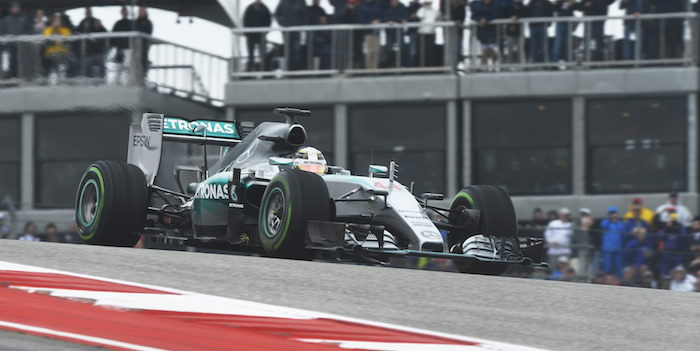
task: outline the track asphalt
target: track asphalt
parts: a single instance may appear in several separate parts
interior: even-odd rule
[[[0,260],[228,297],[348,316],[516,344],[559,350],[633,349],[638,350],[696,350],[700,342],[700,294],[657,290],[459,274],[346,264],[286,260],[260,257],[47,243],[0,240]],[[0,350],[66,349],[66,344],[42,338],[0,331]]]

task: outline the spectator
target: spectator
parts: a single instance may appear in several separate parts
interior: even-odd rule
[[[570,269],[569,262],[568,258],[565,256],[559,256],[557,259],[556,263],[557,265],[555,269],[550,276],[550,279],[555,280],[562,280],[566,274],[567,270]]]
[[[74,59],[71,51],[67,44],[60,40],[53,40],[45,49],[44,52],[45,57],[49,63],[50,69],[60,73],[61,68],[64,68],[68,76],[72,76],[74,65]],[[52,19],[51,26],[47,27],[44,32],[44,35],[48,37],[57,36],[70,37],[73,33],[63,25],[63,17],[59,14],[55,14]]]
[[[320,6],[320,0],[312,0],[312,5],[307,7],[308,15],[307,15],[310,25],[317,25],[321,24],[321,17],[329,17],[324,8]],[[326,18],[326,22],[328,22],[327,20]]]
[[[637,269],[633,266],[626,266],[622,272],[622,277],[620,281],[620,285],[623,286],[633,287],[637,287],[641,285],[638,278],[637,273]]]
[[[650,222],[648,222],[642,218],[642,208],[639,206],[633,206],[630,212],[625,215],[626,220],[625,223],[626,226],[625,231],[629,233],[638,228],[643,228],[647,230],[647,231],[651,230]],[[626,217],[631,213],[631,217]]]
[[[691,212],[685,206],[680,203],[679,194],[676,192],[669,193],[668,202],[660,206],[655,211],[659,218],[662,223],[667,223],[669,219],[669,214],[673,212],[677,214],[678,221],[685,227],[689,227],[693,218]]]
[[[643,57],[635,58],[636,45],[641,45],[640,52],[644,49],[641,41],[647,39],[645,33],[642,33],[644,26],[645,25],[638,20],[626,20],[624,24],[623,51],[623,59],[626,60],[642,59]],[[625,9],[625,14],[629,16],[633,15],[638,19],[640,15],[650,13],[650,5],[649,0],[620,0],[620,9]],[[635,37],[635,42],[633,45],[631,38],[633,34]],[[642,28],[636,28],[639,23]]]
[[[654,289],[658,288],[658,284],[652,272],[648,270],[641,272],[641,268],[639,276],[640,275],[641,279],[640,283],[640,287],[646,288],[650,288]],[[643,266],[641,267],[645,267],[647,266]]]
[[[22,8],[19,2],[13,1],[10,6],[10,13],[1,20],[2,28],[0,32],[3,35],[16,35],[33,34],[33,21],[22,13]],[[17,78],[19,71],[18,52],[20,47],[20,43],[14,42],[10,42],[5,46],[8,57],[8,78]]]
[[[547,28],[550,24],[539,22],[530,24],[530,47],[531,61],[534,63],[542,63],[547,61],[547,51],[548,39]],[[554,12],[554,5],[548,0],[531,0],[526,7],[526,13],[528,17],[540,18],[543,17],[552,17]]]
[[[695,291],[695,286],[697,282],[697,279],[686,271],[682,266],[677,266],[672,270],[671,275],[672,280],[671,281],[669,289],[675,291],[680,291],[691,292]]]
[[[36,231],[37,229],[35,224],[31,222],[29,222],[25,224],[24,232],[18,239],[18,240],[23,241],[40,241],[40,240],[36,235]]]
[[[45,233],[46,241],[51,242],[62,242],[56,226],[54,223],[49,223],[45,228]]]
[[[148,16],[147,7],[143,5],[139,7],[138,16],[134,23],[134,29],[139,32],[149,35],[149,36],[153,34],[153,25]],[[147,38],[142,41],[141,54],[140,52],[141,65],[143,77],[145,77],[148,71],[150,42]]]
[[[633,218],[639,218],[644,221],[649,225],[653,224],[654,211],[651,210],[643,206],[643,200],[639,197],[635,197],[632,201],[632,203],[628,206],[628,210],[624,216],[624,220],[627,221]]]
[[[351,1],[347,0],[330,0],[331,5],[334,9],[333,16],[332,14],[330,23],[345,23],[345,13],[347,6],[347,4]]]
[[[595,21],[590,24],[590,37],[594,44],[593,48],[588,47],[589,50],[593,51],[593,54],[592,58],[597,61],[602,61],[604,58],[604,35],[605,21]],[[608,16],[608,7],[616,0],[584,0],[577,4],[577,10],[583,12],[584,16]],[[588,46],[590,43],[586,43]]]
[[[662,58],[680,58],[683,54],[683,21],[682,17],[677,19],[666,19],[662,21],[665,47],[662,48],[664,53]],[[660,14],[667,13],[685,12],[689,10],[689,0],[657,0],[655,4],[655,12]]]
[[[658,247],[660,253],[658,270],[663,276],[667,276],[672,268],[685,263],[686,253],[688,249],[688,237],[686,229],[679,223],[677,213],[670,213],[665,227],[660,231]]]
[[[105,65],[104,60],[107,49],[105,40],[95,39],[90,39],[86,42],[81,40],[81,45],[86,44],[85,51],[85,76],[92,78],[99,78],[103,79],[105,76]],[[85,18],[78,24],[77,31],[82,34],[97,33],[103,33],[107,32],[101,21],[93,16],[90,7],[85,7]]]
[[[338,50],[342,51],[350,47],[350,43],[352,43],[352,55],[335,55],[338,57],[348,57],[352,60],[349,64],[351,68],[357,68],[362,67],[362,63],[364,58],[362,50],[363,44],[363,32],[359,30],[354,30],[350,31],[344,31],[339,33],[340,37]],[[358,20],[359,0],[348,0],[344,13],[343,23],[348,24],[357,24]],[[344,67],[347,63],[343,62],[339,66]]]
[[[422,24],[418,30],[420,45],[420,62],[422,66],[433,66],[437,65],[434,55],[435,47],[435,40],[436,26],[433,25],[440,18],[440,12],[432,8],[431,0],[423,0],[423,6],[417,11],[416,15]]]
[[[245,9],[243,20],[243,24],[245,28],[264,27],[271,27],[271,14],[268,7],[260,0],[256,0]],[[266,44],[265,40],[267,33],[265,32],[258,32],[256,33],[246,33],[246,45],[248,56],[247,71],[252,71],[256,70],[255,59],[255,52],[257,47],[258,54],[260,61],[259,70],[265,70],[265,51]],[[312,7],[308,10],[311,12]],[[319,0],[315,0],[317,4]]]
[[[463,25],[466,18],[466,0],[443,0],[441,3],[441,12],[450,18],[445,19],[454,22],[456,26],[455,29],[456,32],[453,38],[453,42],[455,53],[455,63],[461,62],[463,55],[463,44],[464,30]],[[443,8],[446,2],[448,3],[449,9]]]
[[[419,63],[420,49],[420,42],[417,28],[409,28],[407,31],[409,39],[407,54],[407,62],[408,66],[412,67],[416,67]],[[417,16],[417,12],[421,9],[422,6],[419,0],[411,0],[407,9],[408,13],[408,22],[420,22],[420,20]]]
[[[697,216],[693,219],[690,230],[689,245],[692,256],[690,260],[700,257],[700,216]]]
[[[367,69],[377,69],[379,65],[380,46],[379,37],[379,31],[376,29],[363,30],[364,55],[364,67]],[[382,12],[378,0],[364,0],[358,10],[358,22],[361,24],[378,24],[381,20]]]
[[[634,229],[631,233],[633,237],[625,244],[624,251],[624,265],[638,268],[643,265],[647,266],[651,263],[650,261],[654,254],[653,243],[648,237],[648,232],[646,228],[640,227]]]
[[[522,33],[523,26],[521,23],[517,23],[518,20],[526,15],[523,0],[514,0],[499,3],[499,17],[511,19],[513,23],[505,25],[505,34],[502,48],[503,50],[501,57],[505,63],[515,63],[519,62],[521,53],[520,40]]]
[[[33,28],[33,34],[43,34],[43,31],[46,29],[47,25],[47,19],[44,10],[40,9],[38,9],[35,13]]]
[[[592,229],[594,222],[590,209],[586,208],[581,208],[579,212],[580,216],[572,240],[575,250],[572,250],[576,258],[571,260],[571,266],[575,268],[581,274],[589,276],[593,273],[587,265],[593,258],[590,248],[592,243],[590,233]]]
[[[559,258],[563,256],[568,260],[571,254],[571,242],[573,235],[573,226],[570,217],[570,211],[566,208],[559,209],[559,218],[551,221],[548,225],[544,235],[548,250],[549,262],[551,263],[558,262]]]
[[[275,18],[281,27],[286,27],[303,25],[308,23],[305,0],[281,0],[278,5],[275,11]],[[295,31],[284,32],[284,40],[289,49],[287,60],[287,70],[297,70],[302,68],[301,53],[301,39],[300,32]]]
[[[621,276],[623,261],[622,252],[624,240],[625,229],[625,225],[618,216],[618,209],[614,206],[608,207],[608,218],[601,221],[600,227],[603,231],[602,244],[602,255],[603,261],[602,270],[608,274],[613,274],[618,277]]]
[[[133,30],[133,22],[129,19],[128,15],[128,11],[126,7],[122,6],[121,9],[121,18],[113,25],[112,32],[118,33],[121,32],[127,32]],[[124,64],[125,50],[130,49],[129,40],[126,38],[117,38],[112,41],[113,45],[117,50],[115,58],[115,62],[119,64]]]
[[[330,69],[331,51],[332,40],[331,37],[332,35],[330,31],[317,31],[312,33],[311,37],[313,41],[313,56],[319,58],[319,63],[320,69]],[[325,25],[329,24],[327,16],[320,16],[318,24],[321,25]]]
[[[555,28],[555,38],[553,46],[552,58],[553,62],[570,61],[571,48],[570,47],[570,42],[573,31],[575,31],[577,23],[573,22],[557,22]],[[572,17],[574,16],[575,0],[555,0],[554,7],[554,12],[556,16],[561,18]]]
[[[0,239],[9,239],[12,235],[10,228],[5,224],[6,218],[7,217],[5,213],[6,212],[0,212]]]
[[[391,66],[396,60],[394,46],[403,46],[403,30],[400,28],[395,29],[391,28],[387,28],[385,33],[386,37],[386,43],[383,50],[384,64],[385,67]],[[405,23],[408,19],[408,11],[404,5],[398,0],[390,0],[390,6],[383,12],[382,21],[392,25]],[[399,52],[404,52],[401,48]]]
[[[558,212],[555,210],[551,210],[547,212],[547,215],[548,221],[556,220],[559,216]]]
[[[490,60],[496,65],[498,58],[498,51],[496,27],[495,25],[488,23],[498,17],[496,4],[491,0],[482,0],[480,1],[471,2],[472,20],[477,22],[476,36],[480,43],[482,51],[481,60],[481,64],[485,66],[488,65]]]

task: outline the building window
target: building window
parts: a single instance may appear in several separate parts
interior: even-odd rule
[[[91,162],[99,160],[109,160],[126,161],[127,149],[128,129],[131,113],[127,112],[110,114],[102,112],[89,113],[82,113],[42,114],[35,117],[35,208],[70,208],[74,206],[75,193],[81,177],[86,168]]]
[[[332,106],[322,106],[312,107],[304,106],[312,112],[311,117],[298,117],[298,122],[304,126],[307,132],[308,138],[307,145],[315,147],[322,151],[329,164],[333,164],[335,160],[334,141],[334,110]],[[275,115],[272,113],[274,106],[262,108],[248,108],[236,109],[236,119],[246,127],[245,122],[252,122],[256,126],[263,122],[284,122],[284,117]]]
[[[473,169],[475,184],[491,184],[505,187],[511,195],[547,195],[568,194],[572,193],[572,145],[571,136],[572,130],[571,103],[567,100],[544,100],[542,101],[520,101],[513,102],[493,101],[473,103],[472,112],[472,140],[474,160]]]
[[[649,98],[593,99],[587,102],[587,142],[588,174],[587,189],[590,194],[662,192],[687,190],[687,99],[683,97],[647,97]]]
[[[15,115],[4,115],[0,117],[0,203],[8,196],[15,205],[20,204],[20,157],[21,159],[20,144],[21,127],[20,117]]]
[[[367,174],[368,164],[388,165],[391,161],[395,161],[400,165],[399,181],[406,186],[415,181],[415,192],[444,192],[446,180],[446,104],[393,104],[391,105],[376,105],[354,106],[349,109],[349,122],[350,132],[349,136],[351,157],[350,162],[353,173],[362,175]]]

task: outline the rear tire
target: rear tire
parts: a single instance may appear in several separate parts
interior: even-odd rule
[[[264,250],[268,255],[288,258],[307,259],[313,258],[314,253],[305,248],[306,228],[309,220],[330,221],[332,213],[329,203],[330,197],[324,180],[318,174],[296,170],[289,170],[277,174],[267,186],[261,202],[258,223],[258,229],[260,241]]]
[[[462,225],[468,220],[463,210],[474,209],[481,211],[478,223],[475,227],[475,232],[449,231],[447,237],[449,247],[452,252],[455,245],[459,245],[471,235],[480,234],[498,237],[517,237],[517,219],[511,199],[505,190],[499,187],[490,185],[471,185],[459,192],[453,200],[450,209],[449,224]],[[493,275],[499,275],[505,272],[508,267],[508,264],[483,262],[475,259],[471,261],[454,261],[455,265],[460,272]]]
[[[114,246],[133,247],[139,240],[138,232],[142,230],[145,223],[148,203],[148,193],[145,176],[139,168],[133,165],[114,161],[97,161],[88,167],[81,180],[76,197],[76,221],[79,235],[84,242],[90,244]]]

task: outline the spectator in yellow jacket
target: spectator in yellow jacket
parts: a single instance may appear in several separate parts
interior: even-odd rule
[[[654,213],[653,211],[643,206],[642,200],[639,196],[633,199],[632,204],[628,206],[628,210],[624,217],[624,221],[635,218],[634,211],[636,208],[641,210],[640,218],[645,221],[649,224],[653,223]]]
[[[45,58],[51,62],[51,70],[59,70],[60,66],[65,66],[67,74],[70,75],[73,67],[73,60],[72,53],[68,44],[66,44],[63,40],[57,39],[58,40],[53,40],[45,47],[44,52]],[[57,36],[70,37],[72,34],[71,30],[64,26],[61,14],[57,14],[51,18],[51,25],[44,30],[43,34],[48,37],[53,37]]]

